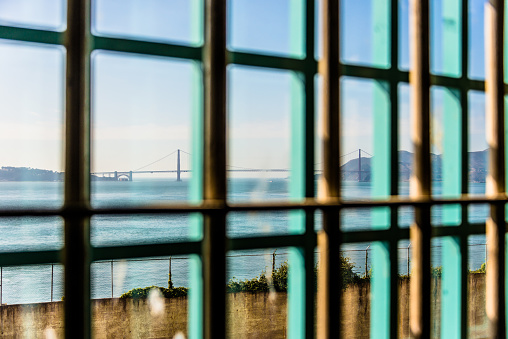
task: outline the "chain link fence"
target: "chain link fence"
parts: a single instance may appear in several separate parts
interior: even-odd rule
[[[100,261],[91,264],[92,288],[92,298],[115,298],[134,288],[152,286],[167,287],[170,273],[174,286],[189,286],[189,265],[193,257],[185,256],[153,258]],[[0,267],[0,304],[16,304],[49,302],[62,300],[63,294],[63,266],[59,264],[38,265],[7,267]],[[253,278],[263,273],[269,274],[274,269],[284,262],[289,261],[289,252],[283,252],[276,250],[227,255],[228,280],[233,278],[241,280]],[[341,252],[354,266],[354,271],[360,275],[368,275],[371,268],[372,250],[371,246],[367,244],[364,248],[358,245],[353,249],[346,249]],[[487,260],[487,247],[485,243],[469,244],[471,256],[474,260],[470,261],[470,268],[476,269]],[[399,274],[411,274],[411,243],[406,246],[399,247]],[[441,245],[432,246],[433,257],[440,257]],[[433,265],[439,266],[440,260],[433,260]],[[318,259],[318,252],[316,252],[316,262]]]

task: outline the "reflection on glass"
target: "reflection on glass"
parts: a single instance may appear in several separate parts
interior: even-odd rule
[[[170,1],[160,0],[147,0],[143,1],[131,0],[97,0],[92,2],[93,6],[92,17],[92,30],[94,34],[115,37],[123,37],[146,40],[172,42],[194,45],[200,45],[203,39],[202,32],[202,1],[196,0],[174,0]]]
[[[92,141],[93,147],[92,170],[92,205],[97,206],[119,206],[160,202],[189,200],[189,185],[192,174],[191,125],[191,117],[196,107],[194,88],[197,80],[195,64],[188,61],[176,61],[165,58],[142,57],[126,54],[114,53],[97,53],[93,59],[93,85],[92,92],[93,102]]]

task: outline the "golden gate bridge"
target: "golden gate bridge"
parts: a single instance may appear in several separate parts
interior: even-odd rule
[[[99,171],[91,172],[91,175],[102,178],[114,181],[133,181],[133,174],[160,174],[175,173],[177,181],[182,181],[181,177],[182,173],[188,173],[192,172],[189,165],[189,161],[186,162],[188,168],[182,169],[182,157],[184,154],[188,158],[192,154],[180,149],[178,149],[156,160],[134,170],[126,171]],[[343,174],[348,173],[358,173],[358,181],[363,181],[365,177],[363,174],[371,171],[362,167],[362,159],[369,159],[373,156],[362,149],[358,149],[340,156],[340,163],[342,168],[346,164],[351,163],[350,167],[355,169],[343,169]],[[227,172],[236,172],[247,173],[252,172],[277,173],[290,172],[289,168],[270,168],[270,169],[242,167],[239,166],[227,165]],[[176,168],[167,170],[146,169],[174,155],[176,155]],[[315,174],[321,173],[320,162],[315,164]],[[368,156],[362,156],[362,154]]]

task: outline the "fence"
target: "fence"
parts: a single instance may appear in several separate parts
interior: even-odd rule
[[[123,293],[133,288],[153,285],[166,286],[169,273],[176,286],[188,286],[188,269],[189,257],[168,257],[158,258],[99,261],[92,264],[92,298],[109,298],[118,297]],[[63,293],[63,269],[61,264],[47,264],[18,267],[0,267],[0,305],[19,303],[31,303],[61,300]],[[289,252],[269,252],[231,255],[227,256],[229,270],[228,279],[235,277],[239,279],[250,279],[269,268],[273,271],[276,267],[289,258]],[[372,246],[368,245],[364,248],[347,249],[342,251],[342,255],[349,258],[354,265],[354,271],[361,275],[369,275]],[[486,243],[469,244],[471,254],[474,261],[470,263],[470,267],[477,268],[487,260]],[[411,270],[411,243],[407,246],[399,247],[399,274],[409,274]],[[439,256],[441,245],[433,246],[433,255]],[[439,261],[434,261],[432,265],[439,265]],[[5,294],[7,288],[9,293]]]

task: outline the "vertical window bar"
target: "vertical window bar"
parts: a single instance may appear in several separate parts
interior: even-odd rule
[[[90,92],[90,53],[89,49],[90,19],[90,0],[75,0],[68,2],[66,42],[67,53],[66,66],[66,121],[65,178],[65,202],[64,209],[69,212],[65,217],[64,235],[64,280],[65,298],[64,302],[65,338],[90,338],[90,240],[89,219],[84,212],[90,203],[90,116],[89,112]]]
[[[390,70],[393,76],[389,83],[390,109],[391,134],[390,143],[390,194],[396,197],[399,193],[398,185],[399,183],[399,137],[398,133],[399,125],[398,84],[397,78],[399,58],[398,57],[399,50],[398,41],[399,28],[398,23],[398,0],[390,0]],[[397,338],[399,330],[398,321],[399,321],[398,282],[398,264],[392,264],[390,267],[390,315],[390,333],[392,338]],[[391,263],[398,263],[398,239],[397,235],[398,229],[398,210],[395,206],[390,209],[390,230],[392,235],[390,243],[389,253]]]
[[[469,281],[468,276],[468,261],[469,257],[468,248],[468,205],[462,204],[461,209],[460,240],[461,264],[461,276],[462,286],[460,298],[461,308],[461,338],[468,338],[468,285]],[[469,190],[469,157],[468,153],[469,137],[469,118],[468,114],[469,110],[468,93],[467,85],[461,88],[460,99],[460,103],[462,116],[461,123],[461,194],[467,194]],[[469,17],[468,13],[469,5],[469,0],[462,0],[461,17],[462,15],[461,26],[461,77],[463,84],[467,83],[469,59],[469,25]]]
[[[203,196],[204,200],[212,200],[221,206],[225,206],[226,202],[226,61],[226,0],[206,0],[205,15],[204,71],[204,166],[203,181],[204,187]],[[203,249],[204,305],[204,338],[224,338],[226,334],[225,318],[226,312],[226,263],[225,259],[226,251],[226,217],[224,209],[205,214],[204,219]]]
[[[320,199],[326,201],[337,200],[340,196],[340,144],[339,77],[339,2],[335,0],[324,0],[322,4],[323,32],[323,55],[319,65],[319,69],[323,82],[323,120],[323,173],[320,184]],[[339,226],[339,209],[325,209],[323,213],[323,230],[318,237],[318,243],[320,254],[318,285],[318,299],[317,322],[318,338],[340,338],[341,300],[341,287],[340,256],[341,234]]]
[[[411,60],[410,79],[412,98],[412,136],[414,147],[414,168],[411,179],[411,194],[412,198],[430,197],[431,193],[430,131],[430,116],[429,107],[430,103],[429,46],[429,0],[411,0],[410,13],[410,25],[411,29],[410,44]],[[431,237],[430,220],[430,206],[417,206],[415,210],[415,220],[410,229],[410,237],[413,254],[413,267],[411,280],[410,305],[410,331],[412,336],[416,338],[430,338],[430,241]]]
[[[504,0],[489,0],[485,6],[485,32],[486,96],[486,118],[487,140],[489,147],[489,172],[487,176],[486,191],[487,196],[495,197],[505,193],[505,184],[504,117],[504,98],[503,59],[504,33],[503,29],[504,15]],[[504,204],[491,203],[490,216],[486,223],[488,255],[486,291],[487,295],[486,305],[487,315],[489,322],[490,337],[502,338],[506,336],[505,329],[505,233]]]
[[[314,0],[306,0],[305,23],[305,37],[306,41],[305,52],[306,57],[305,82],[305,168],[305,197],[312,198],[315,196],[314,189],[315,191],[314,167],[315,159],[314,145],[315,139],[315,89],[314,82],[316,61],[314,57],[315,41],[315,6],[316,4]],[[315,244],[314,221],[314,212],[306,212],[305,219],[305,233],[306,237],[305,248],[305,284],[306,288],[305,295],[305,338],[314,338],[315,295],[314,288],[314,256]]]

